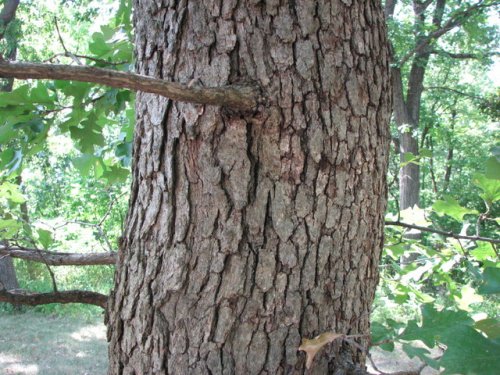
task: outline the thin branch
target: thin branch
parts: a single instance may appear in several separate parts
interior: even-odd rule
[[[414,229],[425,232],[434,233],[441,235],[445,237],[449,237],[457,239],[464,239],[468,240],[490,242],[488,243],[498,244],[500,243],[500,239],[488,238],[487,237],[475,236],[462,235],[451,232],[452,231],[448,232],[431,228],[419,226],[398,221],[386,221],[384,225],[391,226],[398,226],[410,229]]]
[[[461,96],[467,97],[473,99],[478,100],[484,103],[488,101],[483,97],[472,94],[462,91],[448,87],[440,86],[428,86],[424,87],[424,90],[435,90],[452,92]]]
[[[117,66],[121,65],[130,64],[130,61],[125,61],[113,62],[98,58],[97,58],[90,56],[78,54],[75,54],[70,52],[71,56],[67,53],[61,53],[55,54],[49,58],[43,61],[44,63],[51,62],[58,57],[69,57],[73,56],[78,58],[80,59],[84,59],[88,60],[105,65],[112,66]]]
[[[95,253],[85,253],[87,254],[77,253],[51,252],[43,250],[28,248],[16,246],[17,247],[0,247],[0,255],[32,261],[54,266],[64,266],[75,265],[79,266],[98,265],[114,265],[116,262],[117,252]]]
[[[101,226],[110,214],[114,205],[118,200],[120,198],[126,194],[125,192],[120,194],[119,194],[112,199],[111,200],[109,204],[108,208],[106,212],[101,219],[97,225],[100,226]]]
[[[71,220],[51,228],[54,230],[56,230],[68,225],[69,224],[77,224],[83,226],[91,227],[98,231],[100,236],[104,241],[106,245],[107,248],[101,244],[102,248],[107,251],[112,252],[114,251],[112,246],[107,236],[102,228],[101,223],[96,224],[96,223],[87,222],[83,221],[75,220]]]
[[[32,293],[24,291],[14,290],[8,291],[4,289],[0,289],[0,302],[5,302],[20,305],[28,305],[33,306],[54,303],[59,303],[63,304],[72,303],[78,303],[89,304],[99,306],[106,310],[108,296],[94,292],[77,290],[56,292],[52,293]]]
[[[76,64],[81,65],[82,65],[81,61],[66,48],[64,41],[60,32],[59,26],[58,24],[57,17],[54,17],[54,21],[55,25],[59,40],[65,52],[65,55],[71,58]]]
[[[500,53],[498,52],[492,52],[484,54],[478,53],[454,53],[442,50],[433,50],[429,52],[432,54],[445,56],[456,59],[481,59],[485,57],[489,57],[496,56],[500,55]]]
[[[179,83],[169,82],[159,79],[133,73],[129,73],[100,68],[84,66],[74,66],[51,64],[21,63],[15,63],[0,61],[0,77],[7,78],[11,77],[19,79],[45,79],[68,80],[96,83],[118,88],[123,88],[157,94],[173,100],[201,104],[221,106],[237,109],[248,110],[254,109],[259,101],[259,91],[256,87],[232,85],[221,87],[208,88],[196,86],[191,87]]]

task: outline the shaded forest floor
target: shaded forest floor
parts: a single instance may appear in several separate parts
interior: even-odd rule
[[[6,314],[0,312],[0,374],[11,375],[65,375],[69,374],[80,375],[106,375],[107,361],[107,347],[105,327],[100,316],[88,320],[65,316],[54,316],[37,313]],[[380,369],[387,372],[415,369],[419,367],[418,361],[408,359],[402,352],[397,350],[393,353],[376,350],[371,355]],[[427,367],[422,374],[437,374]]]

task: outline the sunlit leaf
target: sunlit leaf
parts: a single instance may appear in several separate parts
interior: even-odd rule
[[[471,304],[483,302],[483,297],[477,294],[475,289],[468,285],[461,288],[461,296],[455,296],[455,299],[459,308],[465,311],[473,311],[470,307]]]
[[[478,241],[477,246],[476,248],[470,251],[471,256],[475,259],[479,261],[482,261],[488,259],[494,259],[496,258],[496,254],[494,250],[493,246],[491,243]]]
[[[427,227],[431,224],[427,219],[425,210],[416,205],[401,211],[400,215],[403,222],[410,224]]]
[[[444,200],[440,200],[436,201],[432,207],[433,210],[440,215],[447,215],[453,218],[458,221],[462,221],[464,215],[471,214],[478,214],[478,211],[473,209],[469,209],[461,206],[456,200],[449,196],[445,196]]]
[[[486,177],[485,175],[477,173],[473,178],[473,183],[480,188],[484,192],[480,196],[489,204],[490,204],[500,199],[500,180],[492,179]]]
[[[53,242],[53,239],[52,232],[44,229],[39,228],[37,231],[40,243],[41,243],[44,249],[48,249]]]

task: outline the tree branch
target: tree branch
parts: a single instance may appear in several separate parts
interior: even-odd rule
[[[0,256],[10,256],[13,258],[17,258],[42,263],[53,266],[62,266],[75,265],[79,266],[96,265],[114,265],[116,262],[117,253],[113,252],[99,253],[89,253],[85,254],[77,253],[49,252],[49,251],[20,247],[0,247]]]
[[[500,53],[498,52],[493,52],[485,54],[465,53],[454,53],[442,50],[433,50],[429,52],[432,54],[446,56],[450,58],[457,59],[481,59],[485,57],[497,56],[500,55]]]
[[[434,31],[430,33],[417,44],[415,48],[402,57],[398,63],[398,66],[403,66],[413,55],[423,51],[429,46],[432,42],[456,27],[461,25],[467,17],[469,17],[477,11],[485,8],[495,6],[500,4],[500,2],[496,1],[491,3],[484,4],[482,0],[481,0],[476,3],[465,9],[456,13],[443,25]]]
[[[72,303],[78,303],[89,304],[99,306],[106,310],[108,296],[94,292],[77,290],[48,293],[29,293],[29,292],[13,290],[9,291],[2,289],[0,284],[0,302],[5,302],[13,304],[33,306],[54,303],[59,303],[63,304]]]
[[[472,94],[452,88],[448,87],[440,86],[427,86],[423,88],[426,90],[431,90],[446,91],[457,94],[458,95],[472,99],[477,100],[487,105],[488,101],[483,97]]]
[[[500,243],[500,239],[488,238],[489,237],[474,236],[462,235],[451,232],[452,231],[448,232],[431,228],[419,226],[398,221],[385,221],[385,225],[390,226],[398,226],[410,229],[415,229],[420,231],[434,233],[439,234],[445,237],[449,237],[457,239],[464,239],[468,240],[490,242],[488,243],[498,244]]]
[[[256,87],[235,85],[213,88],[207,88],[176,83],[142,75],[86,66],[74,66],[51,64],[21,63],[15,63],[0,61],[0,77],[23,79],[45,79],[68,80],[96,83],[114,87],[146,92],[160,95],[173,100],[198,104],[215,105],[244,110],[254,109],[257,105],[259,100],[259,91]]]

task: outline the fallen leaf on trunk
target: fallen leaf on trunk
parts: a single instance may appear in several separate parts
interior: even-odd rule
[[[306,352],[306,368],[308,369],[311,367],[313,360],[316,355],[326,344],[330,343],[339,338],[344,337],[344,335],[331,332],[326,332],[319,335],[312,339],[303,339],[300,346],[298,350]]]

